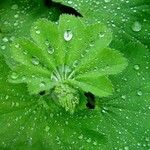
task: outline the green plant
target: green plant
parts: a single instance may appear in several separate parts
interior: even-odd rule
[[[129,1],[125,0],[81,1],[74,0],[70,1],[62,0],[59,1],[76,9],[83,17],[77,17],[70,15],[60,15],[61,11],[59,5],[55,3],[48,9],[43,3],[43,1],[31,1],[29,0],[22,2],[8,0],[0,3],[1,12],[0,33],[1,42],[0,61],[0,69],[1,67],[0,79],[0,148],[5,149],[85,149],[116,150],[120,149],[125,150],[146,150],[150,149],[150,69],[149,42],[149,9],[150,3],[145,0],[135,0]]]

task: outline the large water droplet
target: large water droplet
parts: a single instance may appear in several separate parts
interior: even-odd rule
[[[70,41],[72,39],[73,35],[71,31],[70,30],[66,30],[68,31],[65,31],[64,36],[65,41]]]
[[[141,23],[137,21],[135,21],[132,26],[132,30],[136,32],[139,32],[142,28]]]
[[[32,64],[36,66],[39,65],[39,60],[37,58],[33,57],[32,60]]]

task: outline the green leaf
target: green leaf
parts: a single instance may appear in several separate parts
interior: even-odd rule
[[[119,73],[126,68],[128,64],[127,59],[123,57],[123,55],[119,52],[115,50],[108,48],[104,48],[102,49],[97,46],[94,50],[91,50],[86,56],[85,54],[85,58],[82,59],[79,64],[75,69],[75,71],[78,75],[79,73],[79,77],[86,76],[96,76],[111,75]]]
[[[127,42],[134,41],[139,41],[146,46],[150,47],[150,41],[149,43],[150,38],[150,34],[148,34],[150,31],[149,25],[150,23],[149,17],[150,13],[150,8],[149,10],[150,5],[150,1],[144,0],[105,0],[97,1],[85,0],[81,1],[75,0],[69,1],[71,0],[55,0],[53,1],[60,2],[65,5],[73,7],[76,10],[82,15],[84,19],[86,19],[88,23],[99,22],[106,23],[112,29],[114,34],[113,39],[113,40],[118,39],[123,39]]]
[[[80,88],[84,91],[86,92],[90,92],[96,96],[102,97],[106,97],[112,94],[113,92],[113,87],[110,80],[106,77],[104,76],[96,77],[98,78],[94,77],[90,76],[91,77],[87,76],[89,77],[83,76],[85,77],[78,78],[75,80],[70,80],[69,82],[73,84],[74,84],[75,87],[79,87]]]
[[[40,18],[46,18],[55,21],[59,18],[60,12],[59,10],[54,7],[49,8],[46,6],[45,5],[43,0],[35,1],[37,0],[27,0],[25,1],[11,0],[0,1],[0,39],[2,42],[1,41],[0,46],[1,48],[0,53],[3,53],[7,58],[7,54],[6,53],[9,49],[9,44],[16,38],[24,36],[29,37],[30,33],[30,29],[33,22]]]

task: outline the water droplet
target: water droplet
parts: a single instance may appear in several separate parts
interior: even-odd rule
[[[83,140],[83,135],[81,134],[78,138],[81,140],[82,138]]]
[[[125,149],[123,150],[129,150],[129,147],[127,146],[123,148]]]
[[[13,18],[18,18],[20,16],[17,14],[13,16],[15,17]]]
[[[15,5],[12,5],[11,9],[14,10],[18,9],[18,5],[17,4],[13,4]]]
[[[47,84],[43,81],[39,84],[40,88],[44,88],[46,85]]]
[[[3,40],[3,42],[8,42],[8,38],[6,37],[4,37]]]
[[[68,1],[68,4],[72,4],[72,1]]]
[[[100,32],[99,35],[100,38],[103,38],[105,34],[103,33],[105,32]]]
[[[124,95],[121,96],[122,99],[126,99],[126,96]]]
[[[36,34],[40,34],[40,31],[38,30],[36,30]]]
[[[15,44],[15,47],[18,48],[19,48],[19,44]]]
[[[142,91],[139,91],[137,92],[138,96],[142,96]]]
[[[50,113],[50,117],[53,118],[54,116],[54,114],[52,113]]]
[[[132,26],[132,30],[136,32],[139,32],[142,28],[141,23],[137,21],[135,21]]]
[[[78,61],[76,59],[73,64],[73,67],[76,68],[78,64]]]
[[[49,41],[47,39],[45,42],[46,47],[47,46],[49,46]]]
[[[1,46],[1,49],[4,50],[6,49],[6,46],[2,45],[4,46]]]
[[[32,60],[32,64],[36,66],[39,65],[39,60],[37,58],[33,57]]]
[[[96,140],[95,142],[94,140],[93,145],[95,145],[96,147],[97,143]]]
[[[50,129],[50,127],[48,126],[47,127],[46,125],[45,130],[47,133]]]
[[[65,31],[64,36],[65,41],[70,41],[72,39],[73,35],[71,31],[70,30],[66,30],[68,31]]]
[[[49,54],[53,54],[55,50],[54,51],[54,47],[53,49],[50,45],[47,50]]]
[[[91,138],[90,138],[86,140],[89,144],[91,142]]]
[[[107,3],[111,1],[112,0],[103,0]]]
[[[11,78],[14,80],[18,78],[18,74],[14,72],[11,74]]]
[[[134,69],[137,70],[141,69],[140,68],[139,65],[134,65]]]

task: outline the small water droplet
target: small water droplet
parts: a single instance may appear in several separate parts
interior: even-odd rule
[[[105,32],[100,32],[99,35],[100,38],[103,38],[105,34],[103,33]]]
[[[47,46],[49,46],[49,41],[47,39],[45,42],[46,47]]]
[[[45,130],[47,133],[50,129],[50,127],[48,126],[47,127],[46,125]]]
[[[18,5],[17,4],[13,4],[15,5],[12,5],[11,9],[14,10],[18,9]]]
[[[72,4],[72,1],[68,1],[68,4]]]
[[[97,143],[96,140],[95,142],[94,140],[93,145],[95,145],[96,147]]]
[[[4,46],[1,46],[1,49],[4,50],[6,49],[6,46],[2,45]]]
[[[13,18],[18,18],[20,16],[17,14],[13,16],[15,17]]]
[[[142,91],[139,91],[137,92],[138,96],[142,96]]]
[[[43,81],[39,84],[40,88],[44,88],[46,85],[47,84]]]
[[[19,48],[19,44],[15,44],[15,47],[18,48]]]
[[[73,67],[76,68],[78,64],[78,61],[76,59],[73,64]]]
[[[126,96],[124,95],[121,96],[122,99],[126,99]]]
[[[49,54],[53,54],[55,50],[54,51],[54,47],[53,49],[50,45],[47,50]]]
[[[81,134],[78,138],[81,140],[82,138],[83,140],[83,135]]]
[[[32,60],[32,64],[36,66],[39,65],[39,60],[37,58],[33,57]]]
[[[70,41],[72,39],[73,35],[71,31],[70,30],[66,30],[68,31],[65,31],[64,36],[65,41]]]
[[[129,147],[127,146],[123,148],[125,149],[123,150],[129,150]]]
[[[14,80],[18,78],[18,74],[14,72],[11,74],[11,78]]]
[[[141,69],[140,68],[139,65],[134,65],[134,69],[137,70]]]
[[[4,37],[3,40],[3,42],[8,42],[8,38],[6,37]]]
[[[103,0],[107,3],[111,1],[112,0]]]
[[[40,31],[38,30],[36,30],[36,34],[40,34]]]
[[[137,21],[135,21],[132,26],[132,30],[136,32],[139,32],[142,28],[141,23]]]

